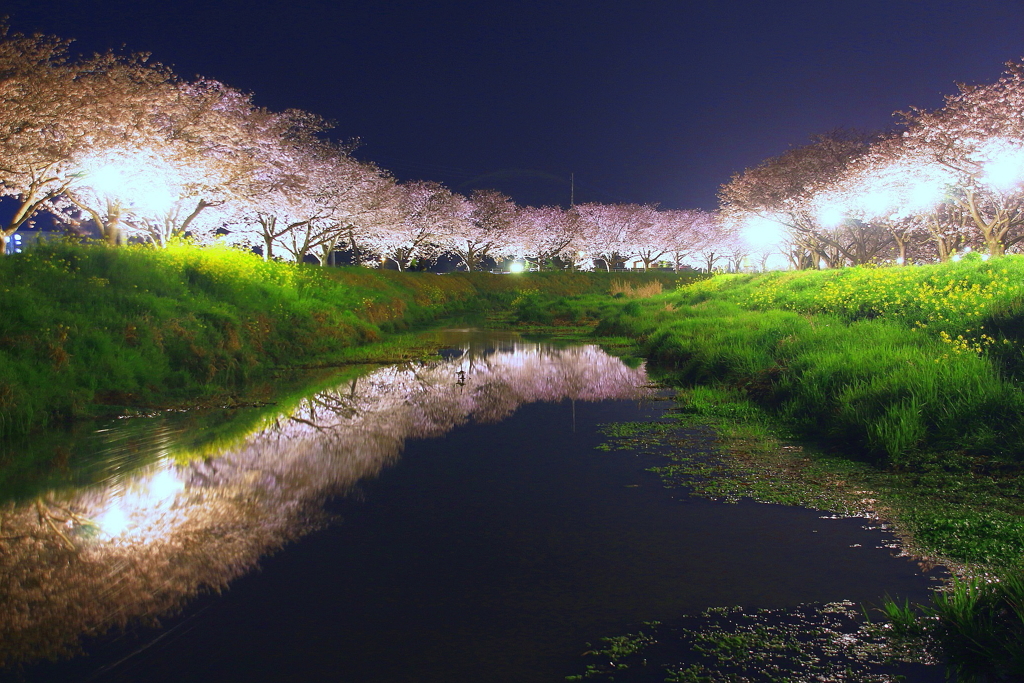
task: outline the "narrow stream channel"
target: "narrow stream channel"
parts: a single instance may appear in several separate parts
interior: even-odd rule
[[[883,531],[866,529],[863,519],[826,519],[820,511],[747,502],[729,505],[669,492],[647,470],[656,456],[597,450],[599,423],[655,419],[671,405],[648,390],[644,367],[632,369],[593,346],[560,347],[523,342],[512,335],[449,331],[443,362],[371,369],[276,412],[251,419],[250,432],[207,443],[172,417],[136,418],[80,438],[102,444],[80,485],[9,485],[0,534],[0,655],[5,681],[350,681],[354,683],[551,682],[576,672],[587,643],[649,620],[666,620],[714,606],[787,607],[814,601],[878,602],[885,593],[923,601],[932,582],[905,558],[894,557]]]

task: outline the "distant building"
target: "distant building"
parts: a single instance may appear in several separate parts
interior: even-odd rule
[[[46,231],[35,229],[21,229],[6,238],[7,246],[6,254],[22,253],[26,249],[28,249],[37,244],[61,236],[61,233]]]

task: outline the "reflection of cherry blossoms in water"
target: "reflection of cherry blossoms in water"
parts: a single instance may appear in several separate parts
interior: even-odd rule
[[[166,458],[116,485],[86,489],[68,496],[0,509],[0,664],[64,655],[76,650],[79,638],[171,611],[201,590],[218,590],[255,565],[260,557],[315,527],[322,519],[322,502],[398,459],[405,439],[440,436],[466,421],[492,422],[505,418],[525,402],[640,398],[646,393],[644,368],[631,369],[594,346],[555,349],[544,345],[507,343],[482,352],[469,343],[452,350],[446,362],[384,368],[307,398],[219,456],[175,464]]]

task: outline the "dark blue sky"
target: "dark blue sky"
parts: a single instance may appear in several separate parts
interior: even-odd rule
[[[958,81],[973,83],[996,80],[1005,61],[1024,57],[1024,8],[1020,0],[978,2],[882,0],[855,2],[663,2],[632,0],[443,2],[295,1],[3,0],[0,5],[17,31],[39,31],[77,39],[77,49],[92,51],[120,47],[149,52],[184,76],[202,74],[255,93],[257,103],[274,109],[303,108],[338,121],[335,137],[362,139],[358,157],[374,160],[403,179],[436,179],[459,191],[493,185],[524,203],[568,203],[570,172],[576,177],[576,200],[652,202],[670,208],[715,208],[717,189],[730,175],[806,140],[808,135],[840,127],[871,129],[890,127],[896,109],[937,107]]]

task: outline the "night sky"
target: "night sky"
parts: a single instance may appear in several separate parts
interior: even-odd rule
[[[1024,3],[1005,0],[982,2],[870,0],[859,2],[659,2],[639,0],[440,2],[287,2],[102,0],[2,0],[0,12],[10,14],[13,29],[76,38],[76,49],[87,52],[118,48],[149,52],[187,78],[200,74],[254,93],[256,103],[273,109],[302,108],[337,121],[334,138],[362,140],[355,156],[375,161],[401,179],[439,180],[457,191],[494,186],[524,204],[568,204],[570,172],[576,175],[576,201],[659,203],[663,208],[715,208],[717,188],[733,174],[805,141],[809,135],[840,127],[879,129],[894,125],[893,111],[910,107],[936,108],[957,82],[980,83],[996,80],[1004,62],[1024,57]]]

